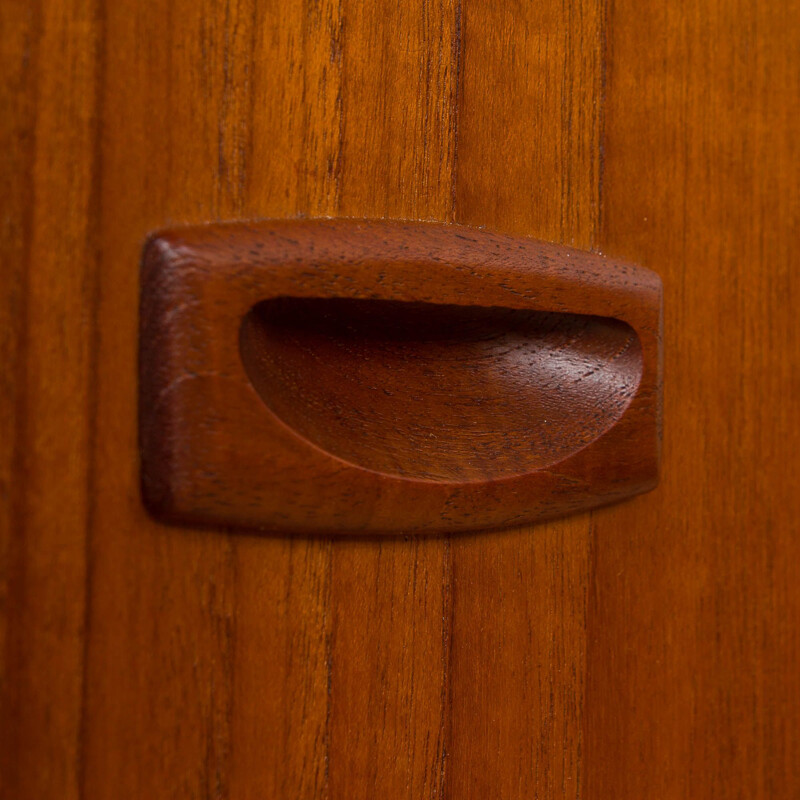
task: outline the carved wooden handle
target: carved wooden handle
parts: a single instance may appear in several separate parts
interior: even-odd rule
[[[651,271],[562,247],[453,225],[319,220],[222,225],[170,231],[149,239],[142,266],[140,421],[143,496],[150,511],[166,521],[261,528],[271,531],[388,533],[496,528],[577,511],[649,490],[657,483],[660,433],[661,283]]]

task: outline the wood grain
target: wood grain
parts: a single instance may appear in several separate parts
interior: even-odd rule
[[[0,785],[9,797],[79,797],[81,765],[80,740],[82,716],[86,578],[86,534],[89,498],[90,387],[92,318],[96,278],[95,242],[89,221],[95,206],[97,31],[94,4],[80,0],[62,2],[4,4],[2,15],[4,77],[3,118],[3,217],[2,230],[4,302],[2,313],[3,412],[2,455],[2,540],[3,678],[0,699]]]
[[[447,797],[456,798],[581,797],[585,788],[583,732],[586,606],[590,556],[590,519],[585,516],[488,537],[453,538],[452,546],[452,616],[450,682],[452,739],[449,750]],[[457,179],[454,196],[456,221],[590,248],[597,237],[599,187],[601,48],[602,5],[596,2],[511,4],[472,0],[463,7],[463,82],[459,115]]]
[[[448,763],[449,598],[446,589],[450,577],[447,546],[443,541],[393,537],[378,542],[342,541],[331,547],[331,678],[327,791],[330,798],[416,797],[433,798],[443,796]],[[345,30],[342,78],[341,172],[338,216],[449,220],[452,212],[452,172],[454,163],[459,40],[457,0],[418,0],[381,6],[380,10],[355,0],[348,0],[341,6]]]
[[[800,278],[796,264],[800,211],[800,50],[800,8],[788,5],[705,2],[668,4],[644,16],[635,2],[614,2],[608,26],[602,249],[616,256],[638,259],[661,272],[667,294],[664,480],[657,494],[597,516],[588,638],[587,785],[589,797],[791,798],[800,795],[800,595],[795,569],[800,560],[798,473],[798,369],[800,346],[796,325]]]
[[[206,226],[159,233],[147,243],[142,264],[139,416],[143,494],[150,511],[164,521],[237,526],[269,532],[384,533],[488,529],[559,515],[618,500],[653,487],[657,480],[660,433],[661,292],[659,276],[645,269],[521,237],[500,236],[461,226],[342,220],[316,220]]]
[[[436,673],[425,673],[428,653],[442,649],[441,613],[415,620],[416,602],[441,603],[441,579],[425,580],[428,569],[416,556],[419,549],[402,541],[383,552],[384,580],[378,581],[377,552],[338,547],[334,563],[327,542],[233,539],[215,532],[174,536],[142,519],[138,507],[130,507],[120,525],[118,497],[136,498],[135,459],[114,470],[115,454],[98,449],[98,517],[94,567],[86,756],[86,792],[92,797],[126,786],[132,793],[157,794],[161,785],[179,786],[179,793],[353,796],[352,786],[371,794],[441,773],[418,755],[431,729],[441,729],[440,684]],[[348,93],[336,85],[341,37],[337,8],[299,6],[286,18],[277,6],[243,4],[232,18],[203,17],[201,9],[177,7],[167,27],[135,7],[109,9],[106,115],[114,131],[105,137],[105,251],[129,256],[115,259],[104,284],[101,327],[114,326],[100,358],[134,358],[129,299],[136,288],[127,267],[147,232],[162,222],[200,222],[216,216],[318,214],[334,210],[343,180],[340,134],[327,130],[348,108]],[[387,664],[396,693],[359,679],[375,670],[386,647],[367,647],[360,638],[371,629],[388,645],[395,640],[378,612],[385,596],[392,611],[420,629],[412,654],[400,670],[393,655]],[[135,387],[100,375],[99,427],[135,454],[129,424]],[[396,770],[374,770],[371,783],[363,783],[360,762],[371,754],[384,764],[398,751],[409,753]],[[369,17],[361,34],[352,13],[348,38],[355,53],[360,39],[392,21]],[[370,602],[353,608],[348,575],[364,574]],[[197,120],[217,117],[224,120],[184,147],[183,138]],[[255,68],[240,75],[241,89],[220,78],[240,60],[252,58]],[[415,725],[386,725],[384,719],[411,711]],[[362,731],[372,750],[352,746],[354,727]],[[375,127],[353,125],[349,147]],[[132,80],[129,58],[146,51],[149,58],[133,58],[141,74]],[[441,558],[433,551],[432,574],[441,575]],[[434,764],[441,760],[442,744],[428,753]],[[123,85],[139,87],[140,94],[118,91]],[[417,48],[413,56],[423,65],[427,56]],[[239,127],[248,113],[247,136]],[[363,716],[365,707],[383,714]]]
[[[88,683],[84,789],[86,796],[203,796],[208,795],[317,796],[324,779],[327,710],[328,560],[326,544],[268,540],[255,549],[248,540],[194,531],[174,537],[149,521],[139,503],[135,415],[137,383],[108,370],[98,373],[97,464]],[[283,4],[241,3],[226,10],[190,3],[163,4],[159,9],[136,3],[117,3],[106,6],[102,228],[104,261],[101,286],[99,363],[135,365],[138,277],[131,268],[148,231],[167,220],[195,223],[240,214],[295,215],[306,192],[304,150],[323,132],[314,78],[302,72],[305,62],[327,64],[329,43],[308,30],[308,8],[300,4],[286,13]],[[324,197],[309,210],[325,213]],[[304,90],[314,99],[300,101]]]
[[[800,794],[798,547],[797,335],[798,93],[800,14],[793,4],[681,2],[642,9],[631,1],[558,3],[292,1],[10,0],[0,6],[2,230],[0,513],[2,687],[0,691],[0,793],[4,798],[205,797],[790,798]],[[136,406],[138,258],[147,233],[165,226],[300,215],[433,219],[597,249],[654,268],[664,277],[667,295],[664,481],[659,490],[617,508],[490,536],[358,539],[260,537],[162,527],[147,517],[139,502]]]

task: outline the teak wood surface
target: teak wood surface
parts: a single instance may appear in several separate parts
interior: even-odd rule
[[[517,3],[482,0],[372,4],[359,0],[198,2],[194,0],[9,0],[0,5],[3,290],[1,294],[0,577],[0,794],[8,799],[145,797],[392,798],[793,798],[800,795],[800,490],[798,273],[800,7],[795,3],[686,0],[644,6],[633,0]],[[140,501],[137,429],[138,255],[152,230],[231,219],[293,218],[298,215],[437,220],[547,240],[645,265],[660,274],[666,291],[663,477],[658,490],[611,508],[495,534],[370,539],[262,536],[165,527],[149,519]]]
[[[269,533],[358,533],[383,534],[491,530],[592,508],[654,488],[658,477],[661,399],[661,281],[653,271],[573,249],[454,225],[350,220],[288,220],[179,229],[154,235],[146,245],[142,261],[139,358],[139,427],[143,500],[157,518],[166,521],[259,529]]]

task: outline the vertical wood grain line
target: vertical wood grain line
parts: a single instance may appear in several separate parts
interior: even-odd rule
[[[598,252],[601,244],[605,210],[604,203],[605,150],[606,116],[607,68],[609,53],[609,21],[614,0],[599,0],[600,10],[598,17],[598,39],[600,43],[599,52],[599,69],[600,77],[598,94],[598,136],[597,157],[598,161],[597,172],[598,176],[597,185],[597,210],[592,243],[592,249]]]
[[[228,788],[232,796],[324,798],[329,795],[331,703],[333,677],[331,590],[331,542],[321,537],[264,537],[232,534],[237,567],[235,613],[237,628],[231,782]],[[252,3],[251,101],[247,123],[250,144],[243,211],[245,217],[335,216],[338,211],[342,162],[341,147],[343,120],[342,93],[345,23],[341,0],[310,0],[290,6],[269,0]]]
[[[333,798],[384,797],[434,798],[443,796],[449,729],[449,547],[445,538],[408,536],[336,541],[332,544],[331,611],[331,688],[329,790]],[[343,52],[339,212],[342,216],[450,220],[453,214],[457,81],[460,38],[457,7],[449,0],[389,4],[378,8],[347,0],[343,5],[345,40]]]
[[[442,539],[443,550],[442,589],[442,652],[441,721],[440,730],[442,758],[439,782],[441,797],[449,797],[449,784],[448,763],[453,738],[452,721],[452,694],[451,690],[453,621],[454,603],[453,595],[454,585],[453,579],[452,536],[448,535]]]
[[[0,152],[5,208],[0,228],[8,294],[4,293],[0,331],[3,362],[10,366],[1,376],[0,417],[3,433],[0,454],[3,460],[0,487],[4,501],[0,518],[0,641],[3,661],[3,679],[0,685],[0,716],[5,722],[0,728],[0,764],[5,778],[0,785],[0,792],[9,800],[20,790],[20,724],[22,712],[22,693],[15,689],[22,681],[25,667],[23,652],[25,631],[19,612],[25,592],[25,560],[26,506],[27,361],[26,356],[30,260],[34,203],[33,165],[36,145],[37,71],[30,66],[37,64],[41,35],[42,0],[30,3],[26,15],[23,2],[2,7],[2,65],[5,78],[0,86],[5,112],[0,123]]]
[[[89,390],[87,394],[88,446],[88,459],[86,480],[88,503],[87,508],[84,555],[85,565],[85,588],[80,718],[78,737],[78,792],[81,800],[86,797],[86,746],[88,721],[89,659],[92,626],[93,580],[94,576],[93,541],[96,508],[95,495],[97,477],[96,468],[98,397],[98,373],[99,369],[101,277],[103,254],[101,237],[96,234],[92,238],[93,257],[89,324]],[[106,15],[105,0],[94,0],[95,51],[94,58],[96,66],[93,103],[94,107],[92,138],[92,183],[89,201],[89,219],[95,230],[99,231],[102,219],[102,137],[104,126],[104,96],[106,76]]]
[[[797,266],[800,172],[798,95],[800,10],[796,5],[708,0],[661,5],[644,16],[631,0],[609,0],[606,59],[607,85],[601,246],[610,254],[639,262],[662,275],[665,290],[664,439],[660,487],[646,496],[596,514],[594,583],[589,614],[587,729],[590,797],[774,798],[800,796],[800,683],[800,585],[795,572],[800,559],[798,472],[800,428],[796,425],[800,350],[796,321],[800,295]]]
[[[447,795],[510,798],[522,796],[581,797],[584,772],[583,720],[586,661],[586,621],[590,547],[590,516],[581,516],[509,532],[452,538],[453,626],[451,650],[452,743],[449,755]],[[600,120],[598,102],[601,79],[601,31],[599,0],[566,3],[556,0],[511,8],[483,0],[465,0],[463,29],[464,76],[460,102],[455,218],[458,222],[590,248],[598,238]]]
[[[229,29],[215,26],[216,18],[196,5],[165,4],[164,11],[116,2],[104,6],[105,37],[100,235],[103,264],[99,293],[98,356],[92,517],[90,633],[85,700],[83,793],[91,798],[114,794],[154,795],[169,781],[187,794],[224,794],[229,782],[236,624],[231,599],[237,578],[230,539],[220,533],[159,529],[143,514],[139,497],[136,428],[136,377],[138,272],[140,247],[147,233],[168,219],[200,220],[237,213],[239,180],[226,188],[218,155],[236,161],[239,138],[219,136],[219,118],[236,132],[242,96],[222,102],[239,62],[228,50],[248,51],[246,25],[237,27],[241,5],[230,4]],[[234,70],[226,86],[225,63]]]
[[[452,122],[452,161],[450,170],[451,176],[451,197],[448,221],[453,222],[457,219],[458,153],[459,126],[463,87],[463,48],[464,0],[454,0],[454,29],[452,62],[455,74],[453,83],[451,116]]]
[[[91,3],[77,1],[64,4],[44,2],[30,9],[25,58],[29,72],[30,115],[20,122],[28,139],[27,188],[20,192],[26,215],[18,228],[25,254],[18,263],[25,274],[18,315],[25,329],[20,331],[15,453],[19,484],[14,488],[13,513],[17,515],[12,556],[15,587],[7,610],[13,625],[9,639],[12,667],[9,674],[16,690],[10,707],[10,791],[20,795],[43,796],[56,790],[66,797],[79,796],[83,637],[86,581],[85,542],[87,509],[88,443],[91,425],[87,413],[91,374],[91,344],[84,318],[91,312],[95,271],[90,217],[93,174],[93,88],[96,76],[94,16]]]
[[[585,767],[581,790],[591,797],[593,776],[593,732],[590,726],[595,722],[588,707],[592,700],[592,678],[589,671],[593,668],[591,655],[594,644],[593,616],[597,589],[597,529],[595,511],[590,511],[589,519],[588,581],[585,614],[586,640],[583,665],[586,682],[584,697],[584,711],[582,719],[582,748]],[[604,201],[606,100],[609,46],[608,30],[612,0],[599,0],[601,11],[599,15],[599,33],[600,83],[598,97],[599,110],[597,212],[595,226],[592,239],[592,249],[601,253],[605,210]]]
[[[452,694],[451,690],[453,621],[454,607],[453,555],[451,535],[444,535],[442,542],[443,549],[442,568],[442,696],[441,725],[442,751],[440,784],[442,797],[449,797],[448,759],[452,746]],[[454,71],[453,88],[451,98],[452,107],[450,112],[452,123],[451,135],[452,159],[450,170],[451,191],[449,212],[447,218],[448,222],[456,222],[458,215],[458,159],[461,104],[463,100],[463,77],[464,61],[463,48],[464,0],[454,0],[453,47],[452,63]]]
[[[299,213],[311,216],[334,216],[338,213],[342,167],[342,144],[345,124],[342,93],[343,89],[346,27],[342,0],[325,0],[306,4],[302,20],[303,68],[301,85],[303,114],[303,142],[305,146],[302,158],[306,166],[305,171],[298,174]]]

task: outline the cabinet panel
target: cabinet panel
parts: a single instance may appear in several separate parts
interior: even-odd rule
[[[792,5],[707,2],[665,4],[644,14],[635,2],[614,2],[608,22],[601,250],[638,260],[659,271],[665,284],[665,429],[661,487],[655,493],[596,516],[587,670],[587,776],[591,797],[642,797],[789,798],[800,793],[800,681],[800,593],[795,575],[800,559],[797,426],[800,347],[795,318],[800,284],[796,262],[800,184],[798,93],[800,14]]]
[[[2,64],[3,295],[0,324],[1,655],[0,793],[5,797],[409,797],[773,798],[799,793],[800,643],[798,452],[797,236],[800,202],[798,91],[800,12],[790,4],[672,3],[644,10],[629,0],[525,3],[446,0],[372,4],[346,0],[148,0],[9,1],[0,9]],[[616,508],[497,534],[363,539],[276,536],[163,527],[141,509],[136,431],[138,259],[146,234],[163,227],[226,219],[341,216],[439,220],[542,238],[642,263],[664,277],[666,303],[666,390],[662,486]]]

